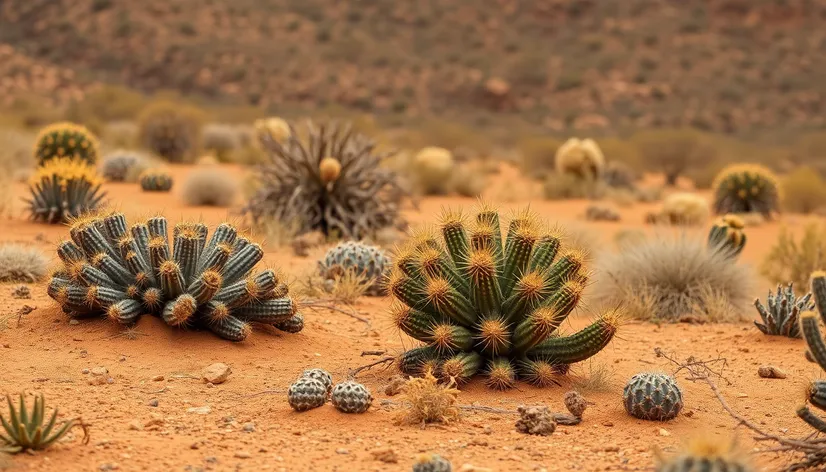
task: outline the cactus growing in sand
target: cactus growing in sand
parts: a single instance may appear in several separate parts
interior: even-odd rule
[[[740,254],[745,246],[747,239],[746,235],[743,230],[745,226],[743,220],[738,216],[728,214],[718,219],[711,228],[708,239],[708,247],[713,250],[725,253],[728,257],[735,258]]]
[[[334,235],[349,239],[360,239],[380,229],[399,223],[401,199],[406,193],[400,186],[395,172],[380,165],[390,154],[375,153],[375,144],[371,139],[352,130],[350,126],[341,127],[335,124],[324,124],[318,127],[308,121],[306,139],[301,136],[290,126],[290,133],[282,143],[270,132],[259,134],[262,146],[270,153],[269,162],[259,167],[260,187],[241,212],[251,218],[253,225],[263,225],[272,220],[295,223],[300,233],[319,230],[326,235]]]
[[[140,186],[143,191],[158,192],[167,192],[171,190],[173,183],[172,177],[165,171],[155,169],[151,169],[142,173],[140,177]]]
[[[101,189],[102,180],[97,173],[95,168],[78,159],[58,158],[46,161],[42,166],[38,167],[29,182],[29,190],[32,196],[25,200],[29,207],[30,216],[34,220],[53,224],[65,222],[80,215],[98,209],[106,195]]]
[[[555,163],[557,172],[561,174],[570,174],[582,179],[595,180],[601,177],[605,166],[605,159],[602,152],[596,142],[589,138],[582,140],[575,138],[571,138],[556,150]]]
[[[776,295],[769,291],[766,307],[759,299],[755,299],[754,304],[763,322],[753,321],[762,334],[783,336],[794,338],[801,338],[799,318],[800,313],[813,310],[815,306],[811,292],[797,299],[793,289],[793,284],[789,283],[784,291],[782,286],[778,284]]]
[[[42,129],[35,143],[34,152],[38,165],[42,165],[51,160],[65,158],[76,159],[92,166],[97,162],[99,151],[98,140],[88,129],[83,126],[68,122],[60,122],[48,126]]]
[[[318,264],[321,275],[326,279],[333,279],[342,275],[348,271],[353,271],[355,275],[363,277],[369,286],[366,293],[373,296],[379,296],[385,294],[384,279],[389,271],[391,263],[384,251],[380,248],[359,242],[348,241],[340,243],[335,247],[330,249]]]
[[[15,408],[10,396],[6,396],[9,409],[9,416],[8,420],[0,414],[0,453],[16,453],[28,450],[40,450],[48,448],[72,429],[77,426],[85,428],[79,420],[70,419],[57,424],[58,409],[54,409],[48,421],[44,424],[46,417],[45,400],[43,394],[35,397],[33,406],[31,410],[27,408],[24,395],[20,393],[19,398],[19,408]],[[88,442],[88,435],[84,434],[84,442]]]
[[[646,420],[665,421],[675,418],[683,408],[682,393],[674,378],[666,374],[645,372],[634,375],[625,386],[623,393],[623,404],[628,414],[637,418]]]
[[[764,166],[752,164],[738,164],[726,167],[718,174],[712,187],[714,191],[714,201],[713,206],[716,213],[722,215],[729,213],[758,213],[769,219],[780,208],[781,190],[778,180],[774,173]]]
[[[736,443],[732,442],[728,444],[724,441],[709,436],[692,442],[682,451],[672,458],[665,458],[658,451],[655,472],[750,472],[754,470],[743,453],[737,449]]]
[[[218,225],[209,239],[207,226],[201,223],[180,223],[171,228],[173,244],[169,245],[167,219],[159,216],[128,226],[123,214],[113,213],[105,216],[91,215],[76,219],[69,229],[71,239],[60,243],[56,251],[64,266],[54,273],[48,285],[48,295],[57,301],[71,318],[83,318],[105,316],[123,325],[133,325],[143,313],[160,316],[167,325],[180,328],[203,328],[231,341],[243,341],[251,331],[251,321],[276,326],[298,316],[296,302],[288,296],[288,290],[281,277],[272,270],[253,273],[253,267],[264,257],[261,246],[238,234],[236,228],[226,223]]]
[[[367,411],[372,404],[373,398],[369,390],[363,385],[351,380],[347,380],[334,386],[331,393],[331,402],[335,408],[344,413],[363,413]]]
[[[398,358],[398,367],[406,375],[421,375],[428,369],[445,379],[453,379],[460,384],[479,374],[483,374],[489,387],[499,389],[514,387],[517,378],[542,386],[554,383],[554,376],[565,371],[568,364],[584,360],[596,354],[609,343],[617,329],[619,314],[613,310],[582,330],[569,336],[559,335],[558,328],[580,301],[587,279],[583,252],[563,249],[560,234],[541,230],[536,217],[526,211],[518,214],[510,221],[504,238],[500,230],[500,216],[494,208],[482,206],[470,226],[461,214],[447,211],[442,217],[441,240],[432,232],[424,231],[410,239],[399,251],[388,284],[389,291],[399,302],[393,309],[394,321],[399,330],[428,345],[407,351]]]

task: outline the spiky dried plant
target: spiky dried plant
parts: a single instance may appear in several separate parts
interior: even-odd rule
[[[380,166],[382,162],[395,153],[376,153],[376,143],[368,137],[354,131],[350,125],[341,126],[333,122],[316,126],[311,120],[306,123],[306,140],[290,124],[290,134],[282,144],[269,133],[260,134],[261,144],[269,153],[269,162],[259,167],[261,187],[242,211],[257,226],[272,220],[300,222],[300,233],[317,230],[327,235],[333,234],[349,239],[361,239],[382,228],[394,225],[400,221],[401,200],[407,193],[402,187],[395,172]]]

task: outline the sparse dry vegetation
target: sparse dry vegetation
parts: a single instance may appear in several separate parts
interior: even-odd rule
[[[451,379],[447,384],[440,384],[429,370],[420,378],[411,377],[406,382],[403,388],[403,395],[402,399],[403,407],[396,421],[401,424],[422,425],[433,423],[449,424],[458,420],[460,416],[457,399],[460,392],[456,387],[455,381]]]
[[[783,226],[775,243],[765,256],[760,267],[761,274],[773,282],[783,284],[792,282],[798,287],[805,287],[809,285],[810,274],[816,270],[822,270],[826,265],[826,227],[814,222],[806,225],[800,239],[796,238],[788,227]]]
[[[0,247],[0,282],[5,283],[10,282],[27,283],[39,282],[45,278],[48,268],[48,258],[37,249],[17,244],[2,244]]]
[[[228,207],[232,205],[239,192],[239,186],[232,176],[228,175],[220,169],[207,167],[193,170],[183,184],[182,197],[186,204],[192,206],[209,206]]]

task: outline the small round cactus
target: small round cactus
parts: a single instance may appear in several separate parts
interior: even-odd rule
[[[288,401],[291,407],[295,410],[301,412],[322,406],[326,403],[328,391],[324,384],[321,381],[314,378],[304,376],[300,378],[289,387],[288,394]]]
[[[713,250],[725,252],[730,258],[736,258],[742,251],[746,243],[747,238],[743,230],[745,226],[744,222],[739,216],[728,214],[719,219],[710,230],[708,240],[708,246]]]
[[[55,158],[71,158],[83,161],[87,164],[93,164],[97,162],[99,152],[97,139],[88,129],[83,126],[68,122],[60,122],[48,126],[42,129],[36,141],[34,152],[39,166]]]
[[[447,460],[436,454],[422,454],[418,456],[412,470],[414,472],[451,472],[452,468],[451,463]]]
[[[101,173],[109,182],[122,182],[134,179],[146,164],[145,160],[141,154],[133,152],[120,150],[106,156],[101,167]]]
[[[665,421],[675,418],[683,407],[682,393],[674,378],[668,375],[659,373],[640,373],[633,376],[626,385],[623,392],[623,398],[625,409],[630,415],[643,420]]]
[[[140,183],[142,190],[146,191],[161,192],[167,192],[171,190],[173,183],[173,179],[167,172],[156,170],[148,170],[141,174],[140,179]]]
[[[356,275],[364,277],[369,285],[366,294],[376,296],[384,294],[384,277],[390,268],[390,260],[382,249],[359,242],[348,241],[339,244],[328,251],[323,260],[319,261],[319,270],[323,278],[330,280],[340,276],[347,271],[354,271]]]
[[[720,172],[713,185],[714,193],[714,209],[717,214],[738,213],[759,213],[767,218],[771,218],[773,214],[779,210],[781,195],[781,190],[776,175],[766,167],[752,164],[739,164],[727,167]]]
[[[328,395],[329,395],[332,390],[333,386],[333,380],[331,375],[326,371],[322,369],[316,368],[308,369],[303,372],[301,378],[311,378],[319,381],[324,385]]]
[[[369,390],[365,386],[354,381],[349,380],[333,386],[331,401],[334,407],[340,411],[346,413],[363,413],[368,410],[372,402],[373,398]]]

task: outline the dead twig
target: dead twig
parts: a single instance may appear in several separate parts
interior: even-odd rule
[[[305,300],[300,303],[301,307],[304,307],[312,309],[326,309],[340,313],[355,319],[364,323],[365,323],[369,329],[371,326],[371,321],[363,317],[357,315],[355,310],[349,312],[335,306],[333,301],[317,300]]]
[[[361,356],[361,357],[368,356],[378,356],[386,354],[387,350],[383,350],[379,351],[362,351]]]
[[[348,378],[354,378],[358,374],[363,371],[368,370],[378,365],[387,364],[385,368],[389,367],[394,361],[395,363],[396,358],[392,356],[386,356],[378,360],[369,364],[352,369],[348,373]]]

